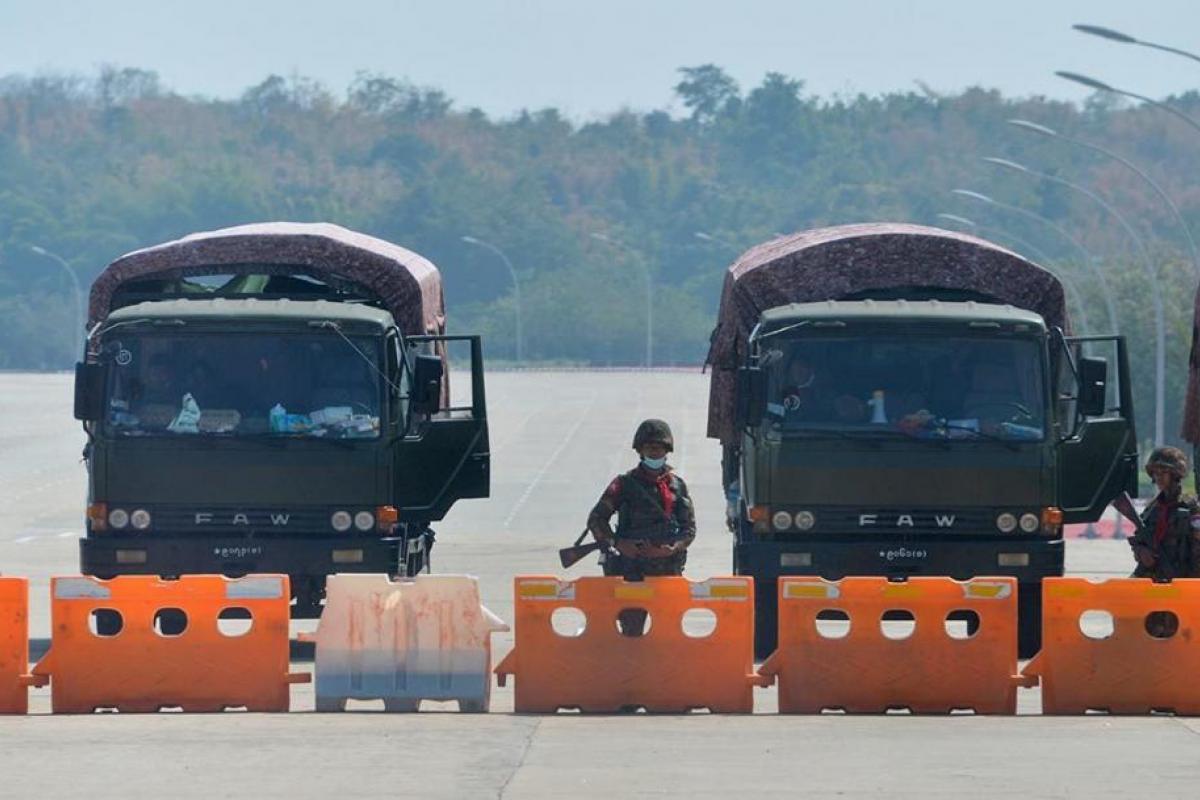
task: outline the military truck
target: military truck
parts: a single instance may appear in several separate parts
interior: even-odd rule
[[[75,416],[84,422],[89,480],[86,534],[81,541],[81,572],[105,578],[118,575],[275,572],[291,575],[295,617],[318,616],[328,573],[365,572],[411,575],[428,568],[435,523],[460,499],[488,496],[490,457],[480,337],[447,335],[440,274],[432,262],[393,244],[328,224],[265,223],[201,233],[120,257],[105,269],[91,287],[86,357],[76,371]],[[469,403],[451,404],[448,355],[459,350],[470,381]]]
[[[711,371],[709,436],[721,440],[735,572],[756,578],[756,652],[765,657],[776,643],[776,582],[779,575],[876,575],[901,580],[915,575],[1012,576],[1018,579],[1021,653],[1030,656],[1040,645],[1040,581],[1063,572],[1063,524],[1096,520],[1116,494],[1137,489],[1137,452],[1125,341],[1119,336],[1072,337],[1062,285],[1050,272],[988,241],[944,230],[903,224],[867,224],[818,229],[765,243],[746,252],[728,270],[708,360]]]

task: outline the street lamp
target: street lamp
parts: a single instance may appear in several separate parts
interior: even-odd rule
[[[694,233],[694,237],[700,240],[729,248],[731,250],[738,250],[737,246],[727,240],[703,231],[698,231]]]
[[[605,243],[617,249],[623,250],[633,256],[633,260],[641,266],[644,273],[646,289],[646,332],[645,355],[645,367],[650,368],[653,363],[653,282],[649,267],[641,258],[639,253],[627,245],[611,238],[605,234],[594,232],[589,235],[594,239]]]
[[[499,247],[487,241],[468,235],[464,235],[460,237],[463,242],[489,250],[501,259],[509,271],[513,285],[515,313],[515,359],[518,364],[523,363],[523,355],[522,344],[523,340],[522,325],[522,309],[520,285],[516,272],[511,261]]]
[[[1200,62],[1200,55],[1165,45],[1143,41],[1124,33],[1106,27],[1083,24],[1074,24],[1074,29],[1083,33],[1096,36],[1121,43],[1132,44],[1176,54],[1195,61]]]
[[[1098,195],[1085,187],[1063,178],[1034,170],[1014,161],[992,157],[983,157],[984,161],[1008,170],[1018,172],[1038,180],[1045,180],[1062,185],[1087,197],[1099,205],[1120,224],[1137,248],[1151,285],[1156,327],[1155,362],[1155,446],[1163,444],[1165,397],[1165,317],[1160,280],[1144,242],[1124,216]]]
[[[74,352],[75,344],[74,336],[78,330],[77,326],[86,326],[83,307],[82,290],[77,276],[65,259],[55,253],[37,245],[31,245],[30,250],[36,254],[50,259],[59,264],[70,280],[73,292],[75,312],[73,324],[69,329],[70,343],[69,352]]]
[[[954,189],[951,193],[984,203],[1036,221],[1054,231],[1069,242],[1082,255],[1085,264],[1094,274],[1098,281],[1105,303],[1110,328],[1115,333],[1119,332],[1114,298],[1102,271],[1097,268],[1095,258],[1078,240],[1056,223],[1042,215],[1017,206],[1001,202],[981,193],[963,189]]]
[[[973,220],[959,215],[947,213],[937,213],[936,217],[969,229],[982,236],[1011,240],[1017,249],[1026,251],[1034,257],[1039,265],[1050,271],[1058,277],[1071,295],[1080,316],[1081,327],[1086,334],[1091,334],[1094,329],[1088,316],[1086,304],[1073,279],[1062,270],[1056,270],[1051,266],[1052,260],[1045,252],[1026,240],[998,227],[981,225]]]
[[[1190,229],[1177,205],[1157,182],[1135,164],[1119,154],[1093,143],[1068,136],[1046,126],[1023,119],[1009,119],[1008,124],[1025,131],[1056,139],[1096,152],[1120,163],[1148,184],[1151,188],[1170,209],[1187,240],[1194,267],[1200,274],[1200,255]]]
[[[1108,84],[1093,78],[1077,73],[1065,71],[1055,71],[1058,76],[1098,91],[1103,91],[1135,99],[1174,115],[1196,130],[1200,132],[1200,122],[1174,107],[1140,94],[1116,88]]]

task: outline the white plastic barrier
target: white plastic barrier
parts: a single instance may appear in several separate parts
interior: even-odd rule
[[[461,711],[482,712],[488,709],[491,681],[491,633],[510,630],[506,624],[481,604],[476,577],[420,575],[413,579],[392,580],[386,575],[340,574],[328,578],[325,607],[316,632],[315,685],[316,711],[342,711],[348,700],[383,700],[387,711],[416,711],[422,699],[443,701],[456,700]]]

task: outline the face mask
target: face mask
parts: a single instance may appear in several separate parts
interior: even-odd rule
[[[651,459],[643,456],[642,461],[643,465],[652,470],[658,470],[663,468],[666,462],[666,458]]]

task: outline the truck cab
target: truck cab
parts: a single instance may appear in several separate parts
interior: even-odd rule
[[[407,576],[428,569],[436,522],[459,500],[489,495],[489,446],[480,338],[405,333],[386,304],[278,296],[279,292],[235,297],[160,291],[146,299],[135,296],[104,315],[89,337],[88,359],[77,368],[76,411],[88,434],[89,495],[85,537],[81,542],[81,572],[95,576],[278,573],[291,575],[295,616],[319,616],[326,575],[339,572],[368,572]],[[450,403],[444,353],[453,346],[465,351],[465,404]]]

